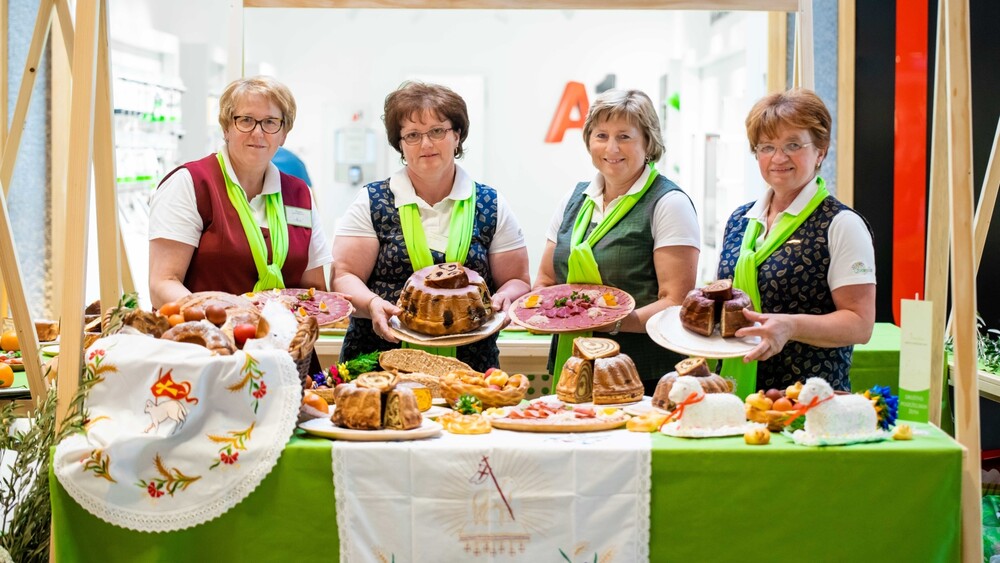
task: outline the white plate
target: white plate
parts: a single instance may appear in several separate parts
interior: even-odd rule
[[[724,437],[742,435],[751,430],[766,428],[766,424],[749,422],[739,426],[727,426],[708,429],[704,428],[686,429],[680,429],[677,421],[664,424],[660,430],[663,434],[674,437],[693,438],[701,438]]]
[[[444,406],[447,407],[448,403],[446,399],[442,397],[435,397],[433,398],[432,399],[432,405],[440,406]]]
[[[422,418],[422,426],[412,430],[358,430],[345,428],[334,425],[329,418],[317,418],[298,424],[300,428],[313,435],[349,441],[400,441],[415,440],[437,436],[441,433],[442,426],[438,423],[427,418]]]
[[[43,355],[50,356],[55,356],[59,354],[59,344],[53,344],[51,345],[46,345],[41,347],[40,350]]]
[[[626,406],[622,409],[625,413],[636,416],[641,416],[649,412],[654,411],[664,414],[668,414],[670,412],[653,406],[650,398],[644,398],[644,402],[637,403],[632,405]]]
[[[742,357],[760,343],[760,337],[731,338],[724,338],[717,332],[711,336],[707,337],[694,333],[684,328],[680,321],[680,306],[671,306],[654,315],[647,321],[646,328],[647,334],[658,344],[666,348],[682,354],[713,359]]]
[[[596,405],[592,402],[572,403],[560,400],[557,395],[547,395],[538,398],[550,402],[560,402],[570,406],[578,407],[601,408],[607,407],[620,408],[644,404],[648,404],[651,405],[651,397],[645,396],[639,401],[614,404],[604,404]]]
[[[415,344],[427,346],[457,346],[469,344],[483,339],[499,331],[506,324],[507,314],[503,311],[498,311],[487,323],[474,330],[456,335],[434,336],[423,334],[402,326],[398,318],[394,316],[390,318],[389,325],[395,336],[401,340]]]
[[[436,418],[447,413],[452,411],[452,409],[442,406],[438,406],[434,405],[436,406],[431,406],[428,410],[421,413],[425,418]]]

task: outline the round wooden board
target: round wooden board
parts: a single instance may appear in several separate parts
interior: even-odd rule
[[[592,422],[580,423],[550,423],[543,420],[529,420],[497,418],[491,419],[491,423],[495,428],[507,430],[544,433],[568,433],[591,432],[615,429],[624,426],[630,417],[626,416],[621,419],[612,421],[596,419]]]
[[[512,322],[535,333],[552,334],[587,331],[616,322],[628,316],[635,307],[635,300],[629,293],[615,287],[593,284],[561,284],[539,288],[524,295],[513,302],[507,310]],[[533,295],[540,295],[543,304],[555,297],[568,295],[574,291],[589,291],[614,294],[618,303],[616,307],[593,306],[605,313],[598,318],[580,319],[583,315],[577,315],[566,318],[553,318],[548,325],[538,325],[530,323],[529,319],[538,314],[540,308],[524,308],[523,303]]]

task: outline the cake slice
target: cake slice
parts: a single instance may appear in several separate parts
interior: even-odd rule
[[[697,357],[692,357],[681,361],[675,365],[677,375],[682,376],[686,375],[700,377],[710,376],[711,372],[705,358]]]
[[[591,401],[592,395],[594,361],[576,356],[571,356],[564,363],[556,390],[557,399],[569,403],[582,403]]]
[[[573,356],[580,357],[588,360],[592,360],[617,355],[620,351],[620,346],[616,341],[607,338],[579,337],[573,340]]]
[[[383,427],[389,429],[410,430],[419,427],[422,423],[422,417],[418,408],[416,397],[411,389],[404,387],[399,387],[390,391],[385,398],[385,409],[383,419]]]
[[[746,293],[738,289],[733,289],[733,298],[722,303],[720,318],[720,332],[723,337],[732,337],[741,328],[754,325],[752,321],[748,320],[742,312],[744,308],[752,308],[752,303],[749,297]]]

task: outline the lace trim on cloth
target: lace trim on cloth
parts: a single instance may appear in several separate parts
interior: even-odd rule
[[[102,378],[91,390],[86,403],[88,419],[84,432],[58,443],[52,464],[57,478],[72,498],[91,514],[114,525],[141,532],[170,532],[192,527],[217,518],[246,498],[274,468],[295,428],[302,397],[297,367],[286,351],[256,350],[251,356],[241,351],[232,356],[212,356],[204,347],[131,335],[116,335],[98,340],[84,355],[89,376]]]
[[[650,562],[650,549],[651,497],[651,475],[652,471],[651,438],[650,434],[640,433],[648,438],[648,448],[640,450],[638,466],[640,471],[636,485],[639,489],[636,500],[636,511],[639,516],[637,546],[635,561],[640,562]]]

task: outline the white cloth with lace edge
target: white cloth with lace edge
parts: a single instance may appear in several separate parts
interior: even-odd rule
[[[538,434],[496,430],[486,435],[467,436],[444,433],[438,438],[408,442],[333,442],[332,455],[341,562],[414,561],[541,561],[592,561],[649,562],[651,466],[651,435],[623,431],[568,434]]]
[[[294,430],[301,400],[301,388],[296,367],[287,352],[276,350],[254,350],[251,357],[240,350],[232,356],[212,356],[205,347],[135,335],[115,335],[98,340],[84,355],[88,370],[104,379],[92,387],[86,402],[88,417],[86,432],[69,437],[57,445],[53,461],[56,477],[69,494],[88,512],[111,524],[143,532],[169,532],[195,526],[220,516],[250,494],[273,468]]]

